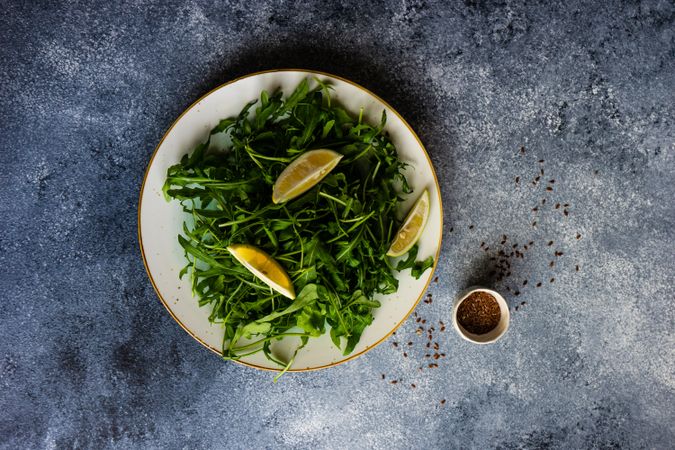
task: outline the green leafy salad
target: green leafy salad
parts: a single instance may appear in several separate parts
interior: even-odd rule
[[[329,330],[332,341],[346,355],[353,351],[366,327],[373,322],[373,310],[381,305],[373,296],[395,293],[399,286],[394,272],[410,268],[413,277],[418,278],[433,265],[433,257],[417,262],[417,246],[412,246],[396,264],[387,254],[401,224],[397,216],[401,195],[413,193],[403,173],[405,166],[384,129],[386,120],[384,110],[379,124],[368,124],[363,119],[363,109],[356,117],[331,100],[329,84],[304,79],[286,99],[281,92],[262,92],[259,99],[248,103],[236,117],[223,119],[211,132],[208,139],[182,158],[180,163],[169,168],[164,188],[166,198],[180,201],[186,216],[179,242],[185,252],[187,264],[179,276],[190,275],[193,294],[202,306],[211,305],[210,321],[224,326],[223,357],[234,360],[260,351],[286,371],[294,361],[280,361],[269,348],[273,340],[289,336],[300,337],[302,345]],[[328,149],[340,155],[339,163],[315,185],[296,197],[283,202],[273,203],[272,190],[278,177],[291,162],[313,149]],[[296,296],[290,298],[274,290],[235,258],[228,248],[242,243],[265,252],[285,270]]]

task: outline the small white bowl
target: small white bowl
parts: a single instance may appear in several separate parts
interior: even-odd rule
[[[510,315],[508,305],[503,297],[496,291],[478,286],[474,286],[462,292],[453,305],[452,318],[454,327],[461,337],[473,343],[480,344],[485,344],[494,343],[504,335],[508,329],[510,320]],[[469,332],[458,323],[457,314],[460,304],[474,292],[484,292],[494,297],[499,305],[501,317],[497,326],[492,330],[484,334],[474,334]]]

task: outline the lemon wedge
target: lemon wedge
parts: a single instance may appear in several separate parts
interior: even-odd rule
[[[282,203],[292,199],[302,194],[314,186],[333,170],[344,155],[328,149],[319,149],[306,152],[302,154],[288,165],[282,172],[277,179],[273,187],[272,199],[275,204]]]
[[[404,254],[419,240],[428,219],[430,208],[430,196],[428,190],[425,190],[417,200],[409,212],[402,225],[398,231],[387,253],[388,256],[397,257]]]
[[[289,276],[282,266],[268,254],[259,248],[245,244],[234,244],[226,248],[233,257],[263,282],[279,293],[291,299],[295,299],[295,294],[293,285]]]

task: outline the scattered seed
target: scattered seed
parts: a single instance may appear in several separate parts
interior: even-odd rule
[[[527,285],[528,284],[528,280],[524,280],[523,282],[523,286]]]
[[[533,246],[534,245],[534,241],[530,241],[528,244],[529,246]]]
[[[397,342],[393,342],[393,346],[396,347],[398,347],[398,343]]]
[[[563,212],[565,216],[568,216],[569,214],[570,213],[566,210],[563,211]]]
[[[397,384],[398,382],[398,380],[393,380],[389,382],[392,384]]]
[[[577,240],[581,239],[582,235],[581,237],[581,234],[577,233],[576,238]]]
[[[549,263],[549,267],[554,267],[555,263],[556,262],[552,261]]]
[[[385,374],[382,374],[381,377],[383,381],[385,378]]]
[[[560,207],[560,203],[556,203],[555,208],[555,209],[559,209]]]
[[[535,212],[538,211],[538,207],[534,207],[535,208],[531,208],[533,209],[531,210]]]
[[[543,168],[540,170],[540,173],[543,177],[544,173],[544,169]]]
[[[555,179],[551,179],[550,181],[549,179],[549,183],[554,184],[555,183]]]
[[[537,223],[537,221],[534,221],[532,224],[533,227],[536,227]]]
[[[406,357],[407,359],[407,355],[408,356],[406,352],[403,352],[403,357]]]
[[[416,387],[417,386],[413,383],[412,385],[411,383],[411,388],[415,389]]]
[[[546,199],[542,199],[542,204],[543,206],[546,202]]]
[[[551,278],[550,281],[550,283],[553,283],[555,280],[555,278]]]
[[[470,225],[469,228],[470,230],[474,228],[474,225]]]
[[[454,228],[452,226],[449,231],[450,233],[453,232]]]
[[[440,354],[436,353],[433,355],[433,359],[436,360],[438,360],[440,358]]]
[[[546,191],[551,191],[554,189],[550,186],[549,185],[546,189]]]
[[[443,398],[440,402],[441,405],[445,404],[446,402],[445,398],[444,400]]]
[[[438,283],[439,278],[438,277],[437,275],[434,279],[434,282],[437,283]]]
[[[407,343],[408,346],[412,346],[413,345],[412,341],[411,341]]]
[[[518,184],[520,180],[520,178],[518,175],[515,179],[515,183]]]
[[[566,203],[562,206],[565,208],[569,207],[570,206],[569,203]]]
[[[538,177],[535,177],[534,181],[538,182],[540,180],[540,176],[536,176]]]
[[[598,175],[599,171],[600,170],[595,170],[594,173],[596,175]]]
[[[576,265],[576,270],[578,273],[580,269],[579,265]]]
[[[538,161],[540,162],[538,163],[544,163],[544,160],[542,159]]]
[[[542,286],[542,282],[538,282],[536,285],[537,288]]]
[[[525,147],[523,146],[521,146],[520,151],[521,154],[524,154],[525,152]]]
[[[555,241],[549,241],[547,245],[550,246],[552,246],[554,242]]]
[[[516,290],[514,293],[515,296],[519,296],[520,295],[520,291]]]
[[[484,240],[482,243],[481,241],[480,247],[482,248],[485,244]]]

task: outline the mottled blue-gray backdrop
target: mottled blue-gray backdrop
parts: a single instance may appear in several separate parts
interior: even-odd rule
[[[0,252],[2,289],[0,361],[0,445],[4,448],[523,448],[668,448],[675,442],[675,280],[675,7],[672,1],[569,2],[480,1],[272,2],[150,1],[32,2],[0,1],[0,209]],[[414,331],[421,324],[409,319],[394,338],[363,357],[327,371],[289,375],[273,385],[271,375],[222,361],[195,342],[171,319],[155,295],[143,269],[136,236],[137,196],[152,150],[173,120],[200,95],[228,80],[250,72],[277,67],[309,68],[332,72],[359,82],[385,98],[407,118],[428,148],[442,186],[446,227],[432,303],[419,306],[417,315],[436,330],[437,351]],[[481,348],[462,341],[450,328],[441,333],[439,321],[449,322],[451,301],[459,290],[476,281],[494,286],[506,294],[512,313],[511,329],[501,342]],[[435,361],[426,352],[446,354]]]

